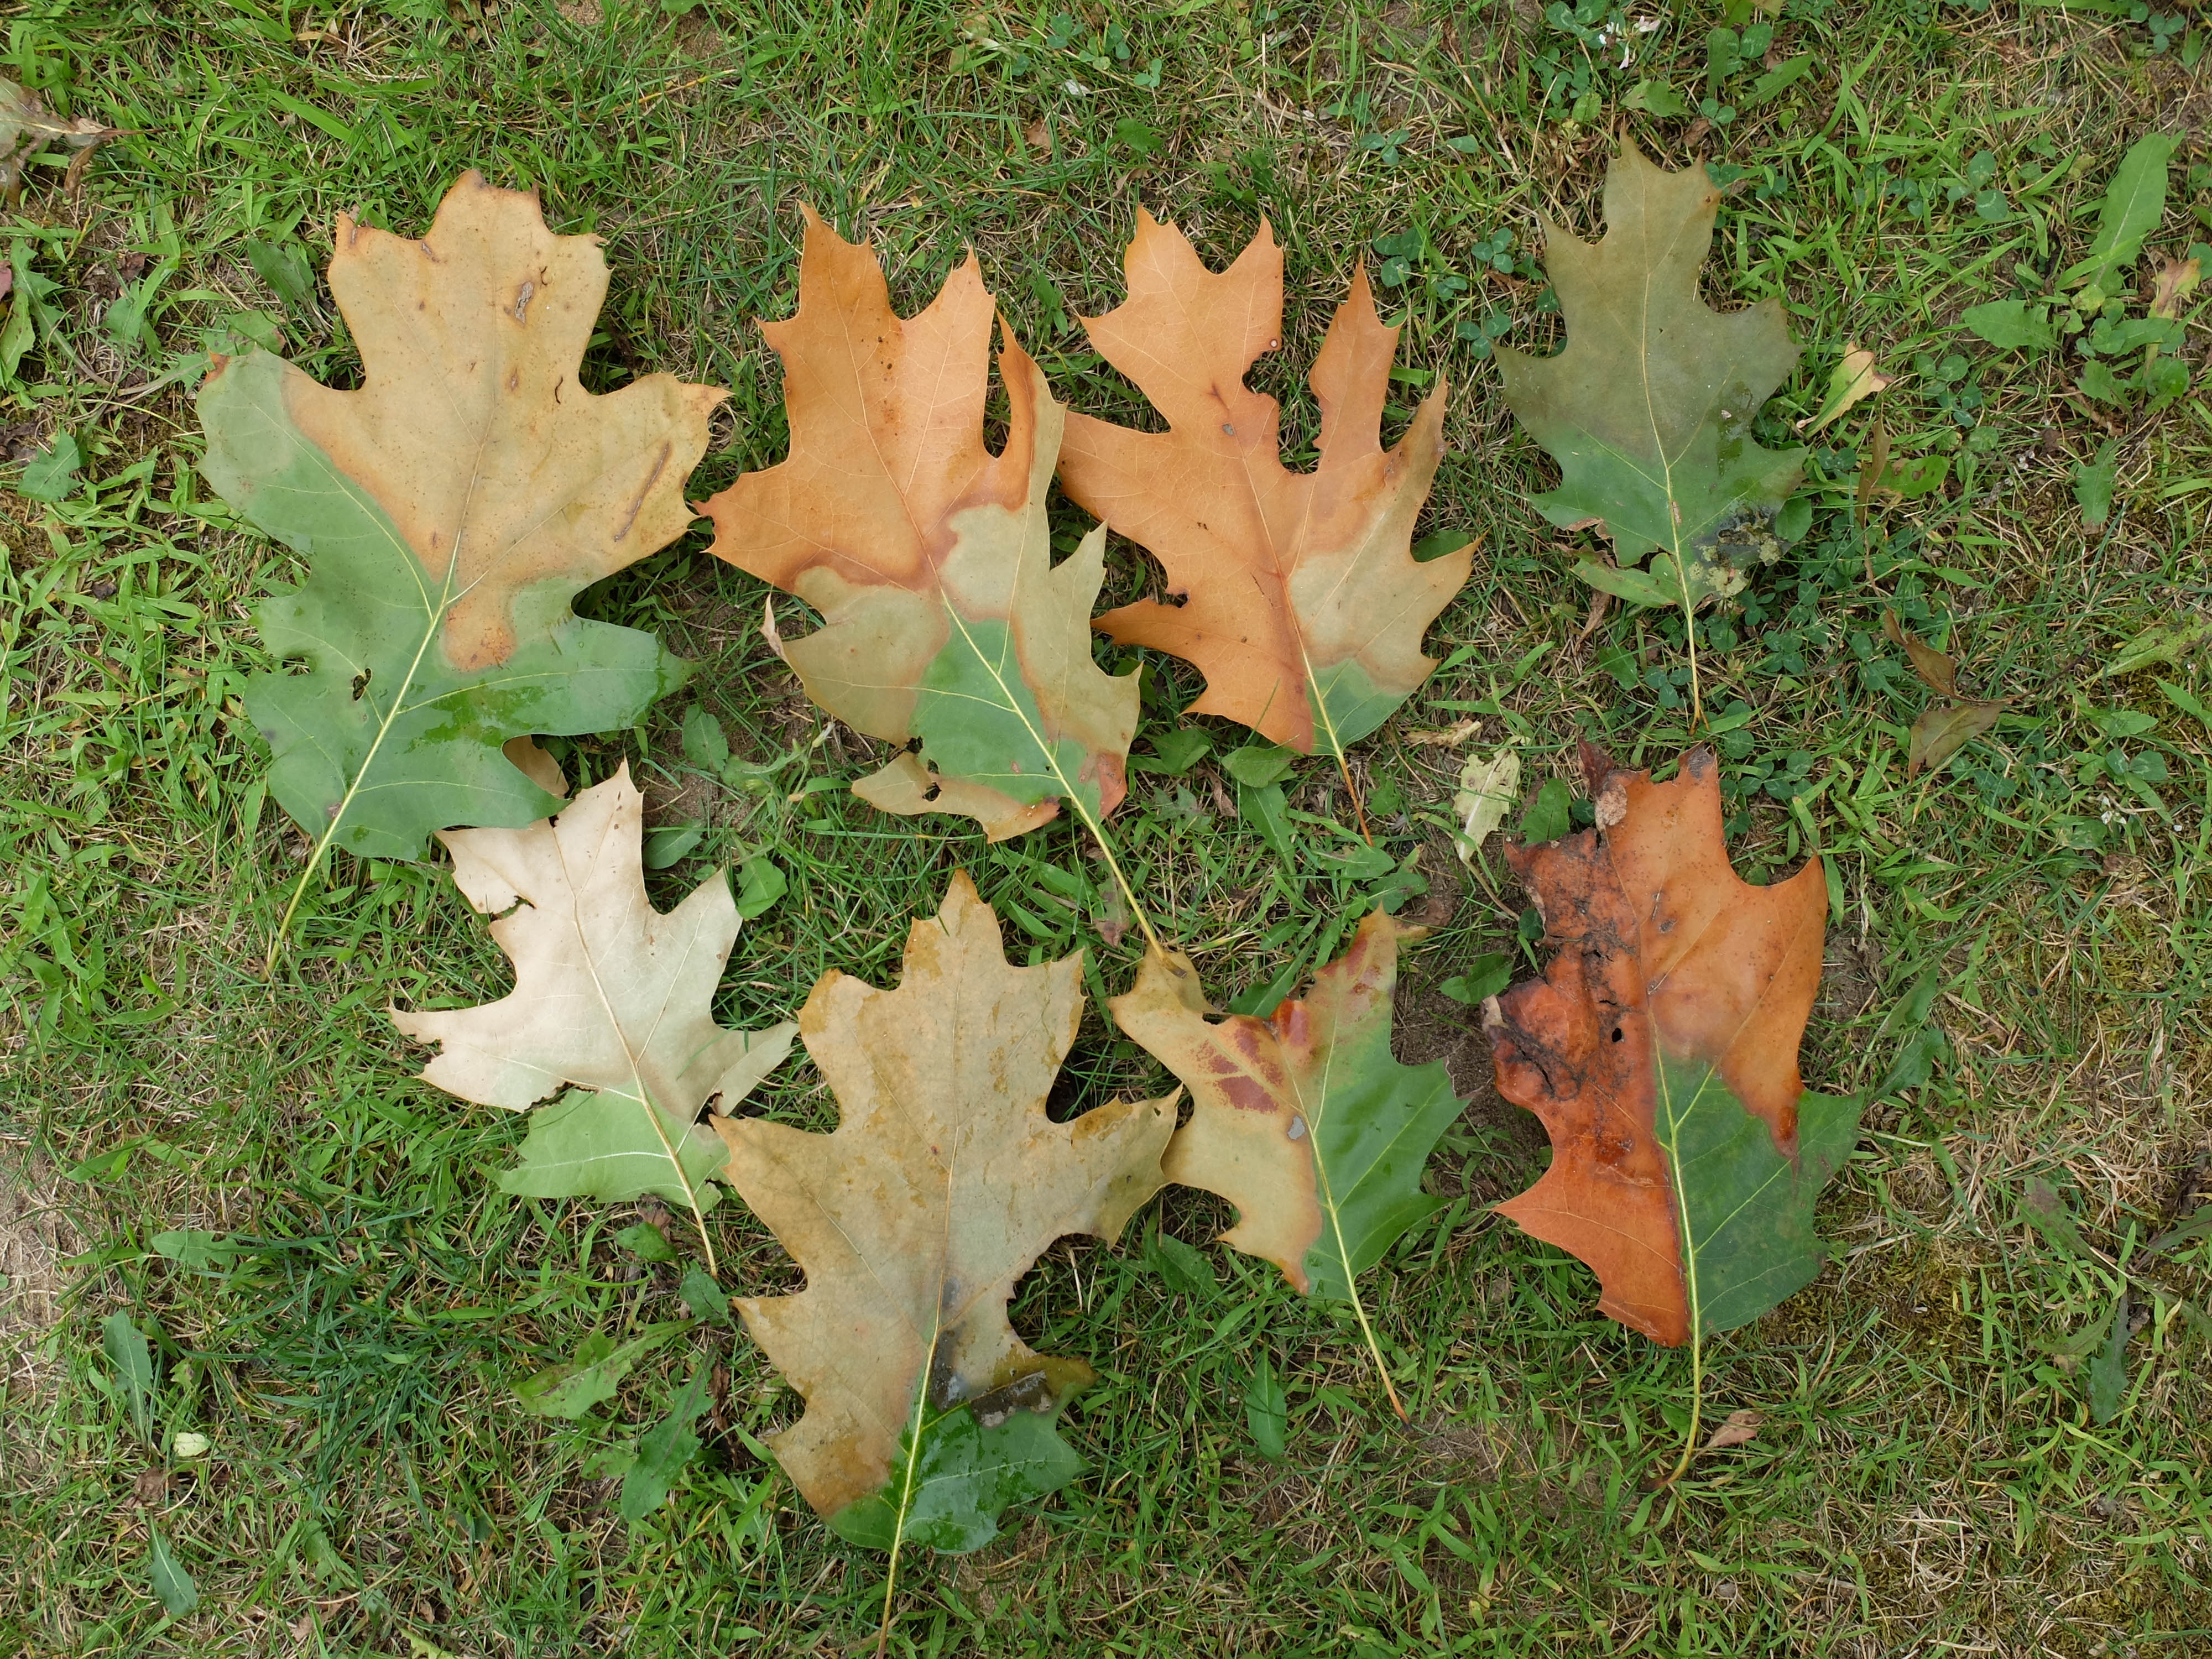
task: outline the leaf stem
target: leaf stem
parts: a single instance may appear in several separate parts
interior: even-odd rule
[[[1302,1112],[1311,1144],[1311,1153],[1319,1196],[1335,1240],[1337,1256],[1344,1269],[1346,1296],[1352,1307],[1364,1340],[1391,1405],[1401,1421],[1411,1421],[1407,1410],[1397,1394],[1360,1296],[1340,1224],[1340,1212],[1331,1190],[1327,1166],[1322,1155],[1320,1136],[1312,1115]],[[1326,1087],[1324,1084],[1324,1111],[1326,1108]]]
[[[1690,730],[1694,732],[1703,726],[1700,686],[1700,674],[1695,632],[1695,606],[1689,595],[1687,580],[1686,575],[1683,581],[1685,617],[1692,708]]]
[[[1134,890],[1115,856],[1114,848],[1101,823],[1080,797],[1071,793],[1066,797],[1095,840],[1133,915],[1152,951],[1164,955],[1164,946],[1135,894]]]
[[[933,1370],[938,1333],[933,1333],[929,1352],[916,1386],[915,1410],[908,1429],[908,1444],[898,1500],[894,1510],[894,1531],[890,1553],[884,1601],[874,1659],[883,1659],[886,1650],[905,1523],[912,1506],[914,1488],[920,1462],[928,1394],[928,1379]]]
[[[1349,770],[1348,763],[1341,746],[1338,745],[1334,750],[1340,774],[1353,807],[1359,832],[1367,847],[1374,847],[1374,839],[1359,793]]]
[[[1685,1474],[1695,1453],[1702,1408],[1702,1352],[1701,1323],[1693,1311],[1690,1337],[1692,1372],[1692,1413],[1678,1462],[1662,1484],[1671,1485]]]

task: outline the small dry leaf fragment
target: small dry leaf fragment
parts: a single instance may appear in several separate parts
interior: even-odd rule
[[[557,1094],[560,1100],[535,1112],[517,1164],[498,1178],[503,1190],[531,1196],[626,1200],[650,1194],[688,1206],[696,1217],[714,1204],[726,1150],[696,1117],[712,1098],[728,1112],[785,1057],[798,1027],[787,1022],[756,1033],[720,1027],[710,1005],[740,924],[726,879],[715,874],[665,916],[653,909],[642,881],[643,801],[624,767],[566,805],[557,818],[522,828],[444,831],[456,883],[514,965],[515,988],[504,999],[471,1008],[392,1013],[404,1034],[441,1047],[421,1075],[434,1085],[473,1103],[520,1111]]]
[[[0,196],[11,204],[21,195],[23,167],[52,142],[76,151],[64,174],[64,189],[71,197],[77,193],[92,155],[100,144],[124,135],[122,131],[82,117],[64,121],[49,112],[40,97],[13,82],[0,77]]]
[[[1748,1444],[1755,1439],[1763,1419],[1759,1412],[1749,1409],[1738,1409],[1729,1413],[1723,1422],[1715,1428],[1699,1449],[1702,1453]]]
[[[1917,718],[1910,732],[1908,746],[1908,778],[1916,777],[1922,770],[1937,770],[1969,742],[1995,728],[2006,704],[1999,701],[1934,703]]]
[[[1250,365],[1280,343],[1284,257],[1266,222],[1226,272],[1212,273],[1178,229],[1141,211],[1126,259],[1128,300],[1084,325],[1096,349],[1140,387],[1169,425],[1166,432],[1138,432],[1071,414],[1059,474],[1068,495],[1159,560],[1176,604],[1144,599],[1100,616],[1095,625],[1120,642],[1164,650],[1195,664],[1206,677],[1206,691],[1187,713],[1226,716],[1303,752],[1337,755],[1381,725],[1436,666],[1420,650],[1424,631],[1468,579],[1472,544],[1423,563],[1412,557],[1412,532],[1441,456],[1446,386],[1440,379],[1396,447],[1383,452],[1378,435],[1399,331],[1380,324],[1361,268],[1309,375],[1322,414],[1317,469],[1292,474],[1280,462],[1278,404],[1243,384]]]
[[[806,1273],[799,1294],[737,1302],[749,1330],[808,1406],[799,1424],[769,1439],[784,1470],[841,1536],[874,1547],[969,1550],[988,1541],[1006,1504],[1062,1485],[1080,1466],[1050,1426],[1061,1404],[1094,1375],[1083,1361],[1037,1356],[1014,1334],[1006,1311],[1014,1285],[1055,1238],[1079,1232],[1111,1240],[1161,1182],[1160,1160],[1176,1122],[1176,1100],[1113,1102],[1060,1124],[1046,1114],[1047,1094],[1076,1033],[1082,1004],[1080,956],[1030,969],[1006,963],[996,918],[964,874],[956,874],[939,913],[912,927],[900,986],[887,992],[834,971],[819,981],[799,1018],[803,1042],[839,1102],[838,1128],[819,1135],[763,1119],[715,1120],[730,1154],[728,1178]]]
[[[1499,828],[1518,799],[1521,765],[1517,749],[1510,745],[1490,757],[1471,756],[1463,768],[1454,799],[1454,810],[1462,821],[1455,840],[1462,861],[1471,862],[1485,840]]]
[[[1905,651],[1917,677],[1944,701],[1931,703],[1915,721],[1908,743],[1908,779],[1924,770],[1938,769],[1970,740],[1994,728],[2010,699],[1975,699],[1960,696],[1956,689],[1954,659],[1927,645],[1905,629],[1893,611],[1884,611],[1884,635]]]
[[[1917,676],[1931,690],[1946,697],[1957,696],[1954,661],[1949,655],[1927,645],[1904,627],[1894,611],[1884,610],[1882,626],[1886,637],[1905,651]]]
[[[2149,316],[2167,321],[2179,320],[2182,306],[2201,281],[2201,262],[2196,257],[2179,261],[2170,257],[2161,257],[2160,267],[2153,277],[2152,292],[2148,308]]]
[[[807,208],[797,313],[762,330],[782,360],[792,448],[781,465],[742,477],[701,507],[715,520],[715,555],[809,602],[825,619],[819,631],[781,642],[781,653],[819,706],[861,732],[895,743],[921,742],[854,787],[862,798],[890,812],[951,811],[975,818],[995,842],[1047,823],[1067,798],[1094,827],[1124,797],[1126,755],[1138,714],[1137,677],[1106,675],[1091,659],[1088,616],[1103,576],[1103,527],[1054,567],[1044,507],[1065,418],[1038,369],[1007,333],[1000,362],[1009,407],[1007,442],[995,458],[983,446],[994,303],[972,254],[921,313],[898,318],[874,254],[845,241]]]
[[[1799,431],[1808,438],[1820,432],[1856,404],[1887,389],[1894,381],[1893,376],[1880,373],[1874,353],[1850,341],[1840,362],[1832,374],[1826,394],[1816,415],[1797,423]]]
[[[1666,1345],[1680,1344],[1746,1323],[1810,1281],[1827,1260],[1812,1224],[1817,1194],[1854,1146],[1861,1103],[1804,1091],[1796,1052],[1820,981],[1827,892],[1818,859],[1784,882],[1753,888],[1734,874],[1723,836],[1719,769],[1711,750],[1693,749],[1669,782],[1613,768],[1602,752],[1585,747],[1583,759],[1601,827],[1532,847],[1508,847],[1508,858],[1537,900],[1553,953],[1545,978],[1513,987],[1487,1018],[1501,1094],[1539,1115],[1553,1145],[1553,1163],[1535,1186],[1497,1207],[1529,1233],[1574,1253],[1598,1273],[1601,1311]]]
[[[1409,746],[1447,748],[1457,746],[1481,731],[1481,721],[1467,717],[1445,728],[1416,730],[1404,733],[1404,740]]]
[[[1869,510],[1887,470],[1890,448],[1889,439],[1885,422],[1877,416],[1872,424],[1865,451],[1863,454],[1856,488],[1854,510],[1856,527],[1863,531],[1866,528]]]

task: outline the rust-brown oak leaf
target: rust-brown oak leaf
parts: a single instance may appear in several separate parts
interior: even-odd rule
[[[1097,351],[1138,385],[1170,424],[1167,432],[1145,433],[1072,414],[1060,461],[1060,483],[1071,498],[1156,556],[1180,605],[1141,599],[1097,619],[1115,641],[1161,649],[1196,664],[1207,686],[1190,712],[1226,716],[1303,752],[1335,755],[1382,724],[1436,665],[1420,649],[1424,631],[1467,580],[1473,558],[1467,546],[1425,562],[1412,557],[1411,535],[1442,453],[1446,386],[1440,379],[1397,447],[1384,452],[1378,437],[1398,331],[1378,322],[1363,268],[1334,318],[1309,376],[1322,416],[1316,470],[1296,474],[1281,465],[1277,403],[1243,383],[1253,362],[1280,343],[1284,257],[1266,223],[1226,272],[1210,272],[1180,231],[1141,212],[1126,259],[1128,300],[1085,325]]]
[[[975,817],[996,841],[1050,820],[1065,798],[1094,829],[1125,794],[1124,764],[1139,707],[1136,676],[1109,677],[1092,661],[1087,618],[1103,578],[1103,528],[1054,567],[1044,507],[1065,419],[1034,364],[1008,333],[1000,362],[1009,405],[1006,445],[993,457],[983,441],[994,305],[973,257],[950,275],[936,301],[912,319],[896,315],[880,267],[866,246],[847,243],[808,209],[796,314],[762,328],[783,362],[792,447],[781,465],[744,477],[702,506],[715,521],[714,554],[812,605],[825,625],[781,647],[815,702],[863,733],[919,746],[854,786],[863,798],[892,812],[951,811]]]
[[[1079,1466],[1051,1426],[1060,1403],[1093,1376],[1083,1361],[1036,1355],[1012,1332],[1006,1308],[1015,1283],[1056,1237],[1081,1231],[1110,1240],[1161,1183],[1160,1158],[1176,1122],[1176,1099],[1109,1103],[1061,1124],[1048,1117],[1046,1096],[1077,1031],[1082,1002],[1080,957],[1028,969],[1006,963],[996,918],[964,874],[956,874],[939,913],[912,926],[900,986],[886,992],[835,971],[820,980],[799,1018],[802,1041],[839,1101],[839,1127],[825,1135],[762,1120],[715,1121],[730,1152],[727,1177],[807,1273],[803,1292],[738,1303],[750,1331],[807,1404],[803,1418],[769,1442],[784,1469],[841,1536],[880,1547],[974,1548],[990,1539],[1005,1504],[1063,1485]]]
[[[1796,1055],[1820,979],[1827,892],[1819,859],[1771,887],[1753,887],[1735,875],[1725,845],[1717,763],[1708,749],[1692,750],[1672,781],[1615,769],[1601,752],[1585,747],[1583,759],[1596,805],[1597,827],[1547,844],[1508,847],[1508,860],[1537,900],[1554,953],[1545,978],[1517,986],[1500,997],[1490,1022],[1499,1092],[1542,1119],[1553,1146],[1553,1164],[1532,1188],[1498,1207],[1528,1232],[1571,1252],[1597,1272],[1603,1312],[1665,1344],[1678,1345],[1746,1323],[1809,1282],[1827,1259],[1813,1227],[1817,1195],[1854,1146],[1861,1102],[1804,1091]]]

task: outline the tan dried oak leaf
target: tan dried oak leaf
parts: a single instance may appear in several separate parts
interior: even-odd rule
[[[942,1549],[973,1548],[992,1536],[1000,1507],[1065,1482],[1078,1467],[1049,1425],[1061,1401],[1093,1376],[1083,1361],[1037,1356],[1015,1335],[1006,1313],[1013,1285],[1056,1237],[1081,1231],[1110,1240],[1162,1182],[1160,1160],[1176,1122],[1176,1100],[1109,1103],[1061,1124],[1048,1117],[1046,1096],[1077,1031],[1082,1002],[1080,957],[1019,969],[1005,962],[996,917],[958,873],[939,914],[913,925],[900,987],[886,992],[835,971],[819,981],[799,1017],[802,1040],[839,1101],[840,1126],[826,1136],[758,1119],[716,1121],[730,1149],[729,1179],[807,1273],[802,1293],[739,1302],[747,1327],[808,1406],[799,1423],[769,1441],[787,1474],[842,1535],[885,1548],[918,1541]]]
[[[405,1035],[443,1047],[422,1073],[427,1081],[471,1102],[520,1111],[558,1093],[561,1100],[535,1114],[517,1166],[500,1177],[503,1189],[531,1196],[662,1197],[702,1213],[713,1205],[726,1149],[696,1118],[712,1098],[727,1111],[784,1058],[798,1028],[788,1021],[757,1033],[720,1027],[710,1006],[740,923],[726,877],[717,872],[665,916],[653,909],[644,889],[641,854],[643,802],[626,769],[580,795],[555,819],[521,828],[442,831],[457,884],[477,911],[494,916],[491,935],[514,963],[515,988],[507,998],[476,1007],[392,1014]]]

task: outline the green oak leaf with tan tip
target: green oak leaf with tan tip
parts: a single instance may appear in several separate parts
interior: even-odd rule
[[[255,618],[279,668],[248,679],[244,705],[273,751],[270,792],[316,843],[366,856],[416,859],[429,831],[456,825],[522,826],[553,811],[556,799],[502,752],[528,733],[582,734],[629,726],[684,673],[651,635],[578,617],[571,604],[581,588],[658,550],[689,526],[682,483],[706,447],[708,415],[724,393],[653,374],[603,396],[585,392],[577,375],[608,282],[597,238],[549,232],[533,194],[495,189],[470,173],[447,193],[427,235],[405,239],[340,216],[328,282],[362,356],[362,385],[338,391],[261,350],[217,363],[198,394],[210,484],[237,512],[306,560],[306,578],[260,603]]]
[[[1009,407],[1007,441],[996,457],[983,446],[994,303],[971,255],[921,313],[900,319],[872,252],[842,239],[808,209],[796,314],[763,329],[782,361],[792,449],[782,464],[742,477],[702,507],[716,522],[715,555],[808,602],[823,619],[819,630],[781,644],[782,653],[817,705],[860,732],[891,742],[918,744],[854,787],[870,803],[893,813],[951,812],[975,818],[995,842],[1048,823],[1065,799],[1095,830],[1125,795],[1125,758],[1139,712],[1136,676],[1109,676],[1092,659],[1089,614],[1104,576],[1103,527],[1054,567],[1045,507],[1065,419],[1038,369],[1008,334],[1000,362]]]
[[[1351,1303],[1394,1404],[1398,1403],[1358,1282],[1405,1233],[1444,1205],[1420,1188],[1421,1171],[1439,1139],[1463,1109],[1441,1061],[1408,1066],[1391,1053],[1392,1008],[1400,944],[1421,934],[1379,910],[1368,914],[1343,955],[1318,971],[1304,999],[1283,1001],[1271,1017],[1210,1019],[1195,969],[1185,956],[1159,950],[1148,951],[1133,988],[1109,1005],[1121,1030],[1158,1059],[1192,1092],[1192,1118],[1177,1133],[1163,1165],[1169,1181],[1214,1192],[1237,1206],[1238,1223],[1221,1237],[1235,1249],[1273,1262],[1298,1292]]]
[[[1804,450],[1767,451],[1751,435],[1753,419],[1798,360],[1778,299],[1724,313],[1707,307],[1698,292],[1722,194],[1699,163],[1676,173],[1659,169],[1628,141],[1609,170],[1602,194],[1606,235],[1592,245],[1546,222],[1545,267],[1559,300],[1568,343],[1558,355],[1540,358],[1501,345],[1496,352],[1510,408],[1562,470],[1559,488],[1533,500],[1551,523],[1568,529],[1595,524],[1612,543],[1613,564],[1583,559],[1576,573],[1592,585],[1638,605],[1691,608],[1742,588],[1749,565],[1779,556],[1780,544],[1769,526],[1802,476]]]
[[[717,872],[665,915],[653,910],[645,890],[641,851],[644,802],[623,765],[612,778],[582,792],[554,818],[520,829],[480,828],[440,833],[453,860],[454,881],[514,965],[514,989],[501,1000],[461,1009],[392,1012],[393,1022],[408,1037],[441,1046],[422,1074],[427,1082],[471,1103],[532,1113],[517,1164],[498,1177],[502,1190],[532,1197],[589,1197],[612,1201],[653,1196],[687,1207],[700,1222],[717,1200],[727,1154],[720,1139],[698,1120],[711,1103],[727,1114],[786,1057],[798,1027],[787,1021],[757,1032],[726,1028],[714,1021],[711,1006],[741,922],[726,877]]]

